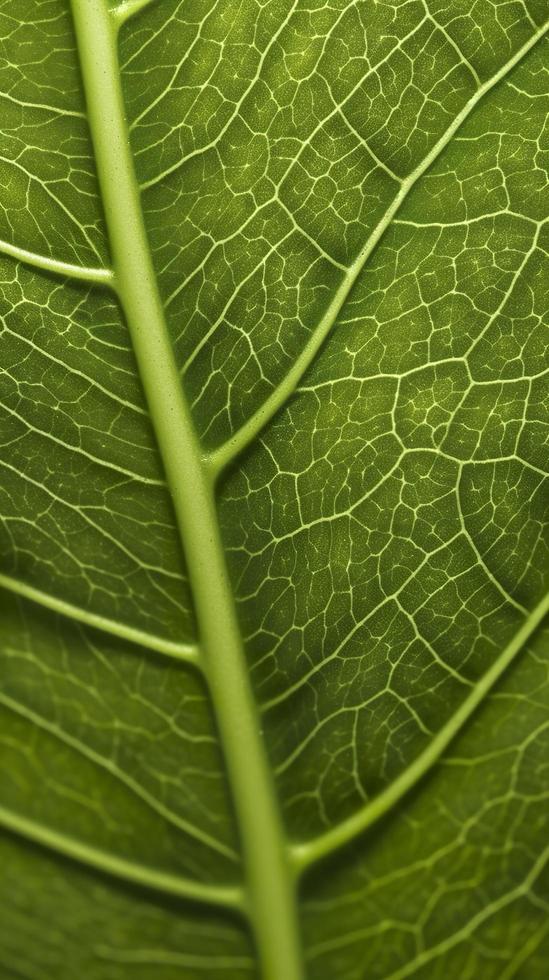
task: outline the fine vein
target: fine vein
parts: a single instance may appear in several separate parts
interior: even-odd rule
[[[73,736],[34,711],[0,691],[0,705],[48,734],[93,763],[122,784],[151,810],[180,831],[214,852],[234,861],[237,857],[233,850],[204,831],[199,827],[182,818],[174,811],[169,808],[112,760],[100,754],[84,741]]]
[[[213,475],[217,475],[253,441],[278,411],[289,399],[322,346],[364,266],[414,186],[440,155],[483,97],[513,69],[546,33],[549,25],[545,23],[515,54],[501,69],[481,86],[466,103],[450,125],[416,169],[403,181],[397,194],[347,271],[324,314],[299,355],[287,371],[282,381],[265,401],[234,435],[208,456]]]
[[[292,850],[294,861],[300,871],[349,843],[369,828],[394,807],[403,796],[434,766],[450,743],[463,728],[468,720],[483,701],[540,625],[549,611],[549,595],[546,595],[525,620],[511,641],[485,673],[448,721],[411,765],[382,792],[360,810],[338,825],[309,842],[295,845]]]
[[[302,980],[294,886],[275,794],[250,683],[219,530],[213,490],[182,389],[160,299],[142,215],[138,187],[131,154],[119,73],[116,27],[105,0],[71,0],[93,141],[119,292],[172,497],[194,599],[204,665],[226,759],[241,836],[247,875],[249,908],[265,980]]]

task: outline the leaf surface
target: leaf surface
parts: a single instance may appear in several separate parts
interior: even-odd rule
[[[548,253],[546,5],[539,0],[473,4],[468,0],[201,2],[185,0],[6,0],[1,4],[0,383],[0,762],[0,980],[172,980],[225,977],[235,980],[545,979],[549,955],[547,735],[548,731],[546,482]]]

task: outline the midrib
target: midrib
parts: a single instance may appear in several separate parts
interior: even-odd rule
[[[125,313],[135,355],[172,498],[195,604],[203,661],[227,766],[240,833],[246,870],[249,912],[265,980],[303,980],[297,918],[295,888],[274,788],[253,697],[219,529],[214,492],[178,374],[148,244],[129,141],[119,70],[115,20],[109,12],[106,0],[71,0],[91,131],[108,230],[118,293]]]

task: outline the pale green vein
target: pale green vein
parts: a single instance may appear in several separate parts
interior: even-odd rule
[[[36,603],[60,616],[97,630],[115,638],[120,639],[184,663],[199,666],[198,648],[194,645],[174,642],[82,608],[58,598],[44,591],[22,582],[11,576],[0,573],[0,587],[5,589],[26,600]]]
[[[275,201],[279,202],[279,195],[284,182],[306,148],[312,146],[314,139],[330,119],[340,116],[352,133],[352,128],[342,113],[342,106],[336,104],[333,110],[319,122],[308,136],[301,144],[297,155],[292,158],[277,182],[275,195],[270,198],[262,207],[258,213],[266,209],[267,205]],[[186,158],[142,186],[142,190],[155,185],[164,177],[180,168],[186,162],[196,156],[204,153],[218,144],[232,120],[228,120],[227,123],[211,143],[190,153]],[[184,285],[190,281],[201,271],[205,269],[207,263],[216,249],[224,246],[235,239],[235,233],[231,232],[228,236],[217,240],[187,278]],[[364,79],[362,77],[347,95],[344,101],[343,105],[358,91]],[[254,213],[240,228],[238,234],[245,232],[258,215]],[[390,53],[372,66],[370,74],[376,71],[390,58]],[[355,136],[364,147],[375,162],[376,157],[366,142],[357,135]],[[403,43],[416,33],[424,22],[417,24],[403,39]],[[180,292],[182,287],[178,287],[169,298],[168,303]],[[275,42],[277,34],[273,34],[269,47]],[[244,100],[251,90],[249,86],[242,98]],[[400,178],[396,178],[398,184],[402,184]],[[293,14],[293,10],[288,15],[288,19]],[[251,81],[252,87],[257,78]],[[315,243],[315,249],[318,250],[318,243]]]
[[[436,555],[447,550],[460,536],[462,532],[458,532],[431,552],[426,552],[423,559],[403,581],[395,592],[385,596],[381,602],[367,613],[363,618],[358,619],[333,651],[311,667],[294,682],[279,693],[263,703],[262,711],[266,713],[286,701],[293,695],[305,687],[314,676],[324,671],[329,664],[341,658],[345,649],[356,635],[361,632],[369,621],[378,616],[382,610],[390,609],[395,600],[400,610],[399,596],[408,586],[423,568],[427,564],[431,562]],[[468,683],[465,679],[453,671],[450,666],[437,657],[437,662],[447,673],[451,674],[462,684]],[[294,750],[294,755],[298,755],[303,750],[303,743]],[[397,469],[400,464],[400,460],[394,465],[393,470]]]
[[[336,105],[334,112],[340,117],[344,124],[356,139],[358,144],[364,147],[369,155],[373,160],[377,167],[381,169],[399,186],[402,182],[402,178],[381,159],[363,136],[359,132],[345,113],[343,106]]]
[[[85,120],[86,116],[82,112],[64,107],[63,108],[45,103],[34,102],[15,97],[8,92],[0,92],[0,98],[13,104],[20,108],[37,110],[46,112],[52,115],[68,118],[73,118]]]
[[[539,222],[534,218],[520,213],[514,210],[510,206],[505,206],[507,207],[492,211],[486,211],[476,216],[466,217],[456,220],[450,220],[436,221],[431,219],[423,221],[414,220],[406,218],[398,218],[394,220],[393,225],[398,226],[410,227],[419,229],[430,228],[438,228],[442,229],[453,228],[466,228],[498,218],[506,218],[510,217],[531,225],[538,226]],[[516,87],[510,80],[508,83],[509,87],[514,88]]]
[[[200,340],[194,347],[192,352],[183,364],[181,374],[186,374],[200,353],[211,339],[220,325],[224,322],[235,299],[235,295],[230,296],[219,314],[204,333]],[[242,290],[254,277],[259,268],[265,268],[268,260],[271,256],[276,255],[279,248],[290,237],[291,231],[282,238],[274,243],[261,259],[260,263],[250,271],[246,277],[242,279],[239,285],[239,290]],[[183,282],[182,287],[178,287],[167,300],[167,306],[188,283]],[[199,399],[203,393],[201,391],[198,395],[195,401]]]
[[[244,895],[238,887],[206,884],[152,868],[114,855],[15,813],[4,807],[0,807],[0,826],[12,832],[61,855],[93,869],[130,883],[165,894],[197,902],[239,910],[245,907]]]
[[[221,540],[213,492],[179,377],[146,235],[133,159],[131,153],[119,69],[115,32],[105,0],[71,1],[97,167],[117,280],[131,340],[172,497],[194,601],[207,680],[223,746],[243,848],[250,913],[265,980],[303,980],[295,894],[273,782],[255,706]]]
[[[237,861],[239,856],[231,849],[203,830],[170,809],[112,761],[98,753],[89,745],[65,731],[60,727],[0,691],[0,703],[10,711],[58,740],[103,770],[126,787],[131,793],[139,799],[152,811],[178,830],[202,845],[230,860]]]
[[[392,933],[396,930],[409,933],[415,939],[417,935],[417,926],[385,916],[373,926],[359,928],[350,932],[349,931],[339,936],[316,943],[308,950],[308,958],[309,962],[333,952],[351,946],[358,942],[364,942],[388,933]]]
[[[512,295],[518,283],[520,283],[522,275],[531,258],[538,249],[540,236],[543,228],[549,222],[549,218],[536,223],[536,228],[530,248],[526,251],[511,279],[510,283],[501,299],[483,327],[478,333],[465,352],[463,356],[466,361],[471,355],[477,346],[486,336],[492,326],[504,310]],[[473,379],[477,384],[476,379]]]
[[[0,162],[5,165],[9,172],[10,165],[27,179],[29,187],[35,185],[46,194],[49,198],[63,213],[69,222],[82,234],[83,238],[90,249],[100,259],[97,249],[85,226],[81,225],[79,221],[67,206],[63,202],[63,200],[55,195],[49,185],[54,181],[44,181],[25,167],[15,159],[5,156],[0,156]]]
[[[469,531],[467,527],[463,511],[461,495],[461,486],[463,475],[463,468],[461,466],[456,489],[456,508],[460,524],[464,537],[474,554],[476,561],[486,576],[488,580],[496,589],[505,601],[511,605],[521,613],[527,615],[528,611],[504,586],[499,580],[492,570],[482,554],[474,539],[474,537]]]
[[[27,432],[37,437],[37,441],[41,439],[58,445],[64,450],[84,458],[88,462],[119,476],[126,476],[133,482],[148,486],[165,487],[165,480],[149,477],[125,467],[106,458],[102,458],[79,445],[65,441],[46,429],[42,429],[32,423],[22,414],[4,404],[2,407],[5,412],[24,426]],[[6,370],[6,374],[17,384],[17,379]],[[79,429],[84,427],[79,425]]]
[[[449,31],[440,23],[436,19],[429,10],[426,0],[422,0],[422,4],[425,12],[426,17],[435,27],[439,31],[443,34],[447,42],[453,49],[458,58],[460,64],[466,67],[473,77],[477,85],[481,86],[481,80],[479,75],[475,68],[461,50]],[[532,25],[535,27],[538,25]]]
[[[14,337],[20,343],[26,344],[29,350],[59,367],[66,374],[73,375],[83,381],[90,387],[99,391],[116,404],[127,409],[131,412],[148,418],[146,411],[142,406],[125,399],[99,382],[97,378],[92,377],[69,363],[54,355],[45,344],[41,346],[33,342],[31,338],[25,335],[24,327],[21,333],[4,324],[4,329]],[[93,354],[93,358],[99,359]],[[161,484],[165,487],[165,481]],[[17,326],[24,326],[18,323]]]
[[[120,26],[126,21],[146,8],[155,4],[158,0],[123,0],[123,2],[111,8],[110,13],[116,26]]]
[[[536,951],[543,941],[549,932],[549,919],[542,922],[540,927],[525,941],[524,945],[506,966],[500,976],[499,980],[510,980],[518,975],[520,970]]]
[[[44,272],[56,274],[65,278],[70,278],[114,288],[114,273],[109,269],[88,267],[76,265],[48,257],[14,245],[2,240],[0,244],[0,254],[11,258]]]
[[[365,264],[417,182],[438,158],[484,96],[501,81],[528,53],[546,33],[549,27],[547,21],[515,54],[502,68],[482,85],[467,102],[421,163],[403,182],[397,194],[343,278],[326,311],[301,352],[290,367],[284,378],[260,407],[235,434],[217,449],[210,453],[208,459],[212,473],[215,477],[236,458],[257,436],[289,399],[326,339]]]
[[[546,867],[549,860],[549,848],[546,848],[536,861],[522,883],[502,896],[492,901],[482,910],[473,917],[461,928],[448,937],[429,949],[423,951],[404,966],[387,976],[385,980],[403,980],[407,977],[415,974],[429,963],[448,952],[461,943],[473,939],[474,932],[496,914],[515,902],[522,899],[528,899],[530,891]]]
[[[324,258],[331,265],[341,271],[346,272],[346,266],[327,252],[313,236],[306,230],[305,226],[300,224],[290,209],[285,203],[278,191],[273,199],[287,216],[291,223],[294,230],[295,230],[310,243],[316,253]]]
[[[195,157],[203,154],[216,147],[229,128],[232,123],[239,115],[241,109],[247,97],[254,85],[260,78],[262,69],[270,52],[278,42],[280,36],[289,22],[292,15],[298,6],[299,0],[295,0],[291,9],[274,31],[258,61],[254,75],[237,101],[222,128],[213,140],[203,146],[198,147],[172,165],[140,185],[142,191],[152,188],[168,176],[180,169],[186,163]],[[141,0],[134,0],[137,4]],[[144,112],[140,118],[144,118]],[[148,107],[147,112],[152,108]]]
[[[128,558],[137,566],[149,573],[157,573],[171,580],[181,580],[181,573],[176,571],[170,571],[162,566],[143,561],[130,550],[124,543],[122,539],[118,539],[95,521],[88,516],[88,511],[101,511],[105,509],[97,506],[86,506],[67,501],[49,488],[47,484],[34,479],[27,473],[21,473],[19,469],[9,464],[4,460],[0,458],[0,467],[5,469],[17,478],[25,481],[45,495],[52,501],[80,516],[84,522],[102,537]]]
[[[291,853],[296,870],[302,871],[312,864],[352,841],[388,813],[413,786],[434,766],[448,746],[486,697],[532,636],[549,611],[549,594],[535,608],[524,622],[511,641],[485,673],[459,707],[422,753],[383,791],[368,804],[338,825],[311,841],[291,846]]]

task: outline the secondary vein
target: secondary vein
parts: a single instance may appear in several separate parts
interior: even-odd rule
[[[0,826],[46,848],[94,869],[140,886],[167,894],[201,903],[213,904],[241,910],[243,906],[243,896],[240,889],[232,886],[210,885],[189,879],[140,864],[134,861],[111,854],[61,832],[53,830],[14,812],[4,807],[0,807]]]
[[[111,777],[119,782],[149,809],[161,817],[179,831],[205,847],[234,862],[238,857],[232,849],[206,832],[201,827],[193,825],[164,803],[112,760],[96,751],[84,740],[75,737],[56,724],[0,691],[0,706],[23,719],[31,725],[43,731],[93,763],[97,767],[107,772]]]
[[[72,604],[21,581],[12,576],[0,573],[0,587],[52,611],[58,615],[98,630],[112,636],[143,647],[148,650],[188,664],[198,665],[198,652],[194,645],[175,642],[130,626]]]
[[[71,278],[96,284],[114,287],[114,276],[112,270],[104,268],[97,268],[81,266],[45,256],[2,240],[0,244],[0,254],[14,259],[39,270],[55,274],[67,278]]]
[[[292,852],[295,865],[301,871],[349,843],[388,813],[399,801],[436,763],[449,745],[490,692],[538,628],[549,611],[549,595],[546,595],[525,620],[513,638],[427,747],[388,787],[361,809],[338,825],[309,842],[294,845]]]
[[[548,31],[549,23],[545,23],[515,54],[496,74],[489,79],[474,93],[420,164],[402,183],[398,192],[344,276],[327,309],[301,352],[287,372],[284,378],[260,407],[233,436],[209,454],[209,464],[215,477],[221,472],[255,439],[273,417],[292,395],[326,339],[364,266],[417,182],[437,159],[483,97],[509,73]]]

